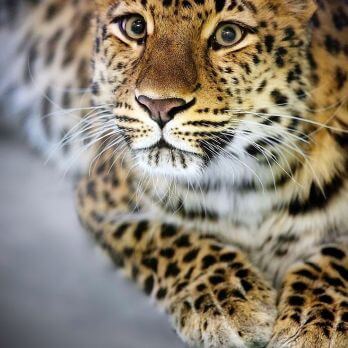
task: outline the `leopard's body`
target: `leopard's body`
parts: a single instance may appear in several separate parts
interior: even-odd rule
[[[44,2],[24,0],[4,1],[0,3],[0,39],[2,47],[2,53],[0,57],[0,105],[2,112],[1,118],[6,125],[23,130],[31,144],[53,162],[58,164],[61,169],[70,173],[76,173],[86,168],[90,159],[91,154],[86,151],[81,151],[83,138],[83,134],[74,137],[68,142],[63,140],[69,136],[68,131],[76,127],[82,116],[90,115],[90,63],[92,51],[92,41],[90,27],[91,6],[88,2],[60,1],[50,1]]]
[[[192,346],[217,347],[348,347],[348,341],[348,81],[348,3],[344,0],[267,0],[202,0],[182,1],[128,0],[124,1],[98,0],[95,8],[86,0],[50,1],[36,6],[22,0],[23,6],[31,6],[41,24],[53,28],[47,36],[32,23],[24,30],[29,36],[24,46],[37,78],[47,72],[39,90],[45,90],[65,76],[64,86],[86,86],[83,64],[92,50],[90,38],[94,35],[93,60],[93,79],[90,89],[95,109],[103,107],[103,116],[98,112],[83,123],[98,137],[108,135],[100,141],[99,156],[90,174],[81,181],[78,190],[78,208],[81,219],[120,266],[170,315],[174,327],[185,342]],[[154,99],[181,98],[187,103],[164,124],[137,101],[142,94]],[[218,24],[228,20],[249,27],[247,36],[234,47],[218,47],[211,36]],[[147,21],[147,38],[136,42],[126,39],[114,19],[132,13],[140,14]],[[13,89],[13,71],[6,72],[6,90],[10,96],[33,89],[36,79]],[[92,10],[94,19],[91,36],[83,30]],[[58,35],[56,31],[76,22],[76,31]],[[51,89],[50,99],[65,97]],[[40,117],[33,112],[36,128],[41,127]],[[33,60],[31,50],[39,50],[42,54]],[[70,100],[69,107],[76,107],[76,101]],[[2,23],[8,31],[12,24]],[[24,106],[32,105],[24,97]],[[51,59],[51,47],[56,53]],[[54,128],[60,128],[64,118]]]

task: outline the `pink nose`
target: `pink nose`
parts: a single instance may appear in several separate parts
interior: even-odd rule
[[[173,118],[176,113],[180,111],[182,107],[186,104],[185,100],[177,98],[161,99],[152,99],[146,96],[142,95],[137,97],[137,101],[146,108],[150,116],[154,121],[158,123],[162,129],[168,121],[169,122]]]

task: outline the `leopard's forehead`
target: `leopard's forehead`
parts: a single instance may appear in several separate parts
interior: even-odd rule
[[[256,25],[254,18],[260,9],[255,2],[240,0],[127,0],[113,2],[108,5],[106,13],[110,20],[116,16],[132,13],[141,13],[147,20],[152,21],[155,26],[159,25],[171,31],[180,30],[180,27],[185,26],[189,23],[191,27],[202,24],[208,21],[217,20],[223,20],[233,15],[235,20],[239,18]],[[175,27],[171,26],[175,23]]]
[[[298,11],[304,10],[312,0],[297,1],[299,0],[226,0],[115,0],[99,0],[98,3],[103,9],[108,8],[108,14],[112,16],[113,12],[121,8],[127,8],[142,9],[150,12],[156,14],[183,16],[195,16],[194,18],[199,19],[206,18],[211,15],[221,15],[231,13],[237,13],[241,16],[252,14],[256,16],[268,13],[275,14],[287,11],[289,14],[290,7],[296,5]],[[298,5],[302,2],[301,6]]]
[[[125,1],[117,1],[112,4],[113,9],[123,6],[137,6],[154,12],[171,13],[173,12],[178,15],[192,13],[199,13],[203,11],[202,15],[213,14],[218,14],[224,12],[237,11],[239,12],[250,11],[256,14],[258,9],[257,6],[262,5],[262,1],[232,0],[159,0],[127,0]],[[274,1],[268,0],[269,4]]]
[[[148,18],[151,17],[156,24],[175,23],[176,27],[169,27],[173,32],[188,20],[192,25],[204,23],[208,21],[238,20],[255,27],[263,23],[292,22],[296,22],[308,19],[308,14],[313,13],[314,4],[314,0],[98,0],[97,2],[105,15],[111,20],[116,16],[121,14],[140,13]]]

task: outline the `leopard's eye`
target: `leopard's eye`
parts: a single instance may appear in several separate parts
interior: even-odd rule
[[[147,31],[146,21],[145,20],[142,16],[138,15],[130,15],[121,19],[119,22],[120,29],[122,32],[128,39],[136,41],[142,40],[146,37]]]
[[[217,29],[215,33],[214,37],[216,44],[221,45],[219,46],[226,47],[233,46],[237,44],[244,38],[245,34],[245,29],[238,25],[234,23],[222,23]]]

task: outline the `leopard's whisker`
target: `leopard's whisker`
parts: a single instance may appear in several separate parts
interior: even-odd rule
[[[264,157],[267,162],[270,169],[271,173],[275,188],[276,190],[274,171],[273,173],[273,169],[269,161],[268,156],[267,157],[265,153],[269,153],[268,154],[271,158],[280,168],[284,170],[276,160],[275,156],[267,149],[252,141],[251,144],[255,146],[261,153]],[[230,142],[226,142],[224,139],[220,140],[228,145],[229,143]],[[235,133],[234,133],[232,134],[237,134]]]
[[[256,177],[264,191],[264,186],[262,181],[258,174],[249,166],[231,153],[227,151],[223,148],[220,145],[219,150],[227,156],[227,158],[237,161],[239,163],[247,169]],[[216,149],[210,143],[205,140],[202,140],[202,141],[209,149],[211,151],[216,155],[220,155],[219,154]]]
[[[106,115],[107,114],[103,115],[105,112],[105,110],[100,111],[99,109],[98,111],[92,110],[95,111],[90,113],[92,114],[85,118],[83,118],[75,125],[69,129],[69,130],[63,139],[62,138],[63,141],[71,135],[78,129],[80,130],[84,129],[84,127],[91,125],[95,126],[96,121],[103,119],[104,116],[106,117]]]
[[[114,159],[110,166],[108,172],[108,176],[111,172],[113,167],[117,162],[118,157],[126,151],[124,150],[128,147],[127,146],[125,142],[123,143],[121,143],[121,145],[116,147],[112,152],[110,156],[110,158],[114,158]],[[117,152],[117,156],[116,154]]]
[[[105,146],[104,145],[109,141],[110,141],[111,136],[109,139],[108,137],[102,141],[99,145],[99,146],[103,147],[103,150],[100,152],[91,160],[89,168],[89,174],[90,176],[92,172],[96,163],[106,151],[107,151],[111,148],[116,146],[123,140],[122,136],[118,136],[121,134],[119,133],[117,134],[113,134],[111,135],[116,135],[116,138],[111,141],[111,143],[110,143]]]
[[[247,111],[239,110],[234,110],[232,109],[228,111],[238,114],[249,114],[257,116],[274,116],[287,119],[292,119],[301,122],[306,123],[334,131],[347,133],[348,131],[348,130],[344,130],[339,128],[330,126],[326,124],[311,120],[295,116],[279,114],[277,113],[263,113]]]
[[[288,160],[281,151],[277,151],[277,154],[282,158],[286,165],[288,169],[288,171],[283,168],[276,160],[276,163],[283,172],[296,184],[301,187],[303,187],[294,179],[292,171],[291,166]],[[268,138],[261,139],[271,146],[270,151],[278,149],[278,145],[280,147],[285,147],[284,151],[285,151],[289,154],[294,154],[287,148],[287,144],[276,144],[271,141],[272,137],[268,137]],[[260,133],[258,134],[261,136],[264,134]],[[298,150],[292,148],[290,148],[296,151]],[[273,160],[273,155],[272,158]]]
[[[245,120],[241,120],[241,125],[246,124],[256,126],[256,128],[262,128],[266,132],[275,130],[274,131],[275,135],[279,134],[296,139],[297,140],[304,143],[308,144],[312,143],[308,140],[307,141],[308,136],[306,133],[298,132],[296,129],[296,134],[290,132],[281,126],[277,127],[273,125],[267,125],[253,121],[247,120],[243,119]],[[252,133],[255,130],[251,130]]]
[[[301,159],[305,160],[305,161],[312,172],[314,177],[317,178],[317,176],[312,166],[312,165],[308,159],[308,157],[304,152],[296,143],[292,142],[291,141],[291,145],[287,142],[283,142],[281,145],[284,147],[288,148],[288,149],[293,151],[301,156],[300,161]],[[260,136],[264,138],[261,140],[266,140],[263,133],[261,133]],[[248,134],[244,134],[244,136],[248,136]],[[249,153],[248,155],[250,156]]]
[[[78,153],[74,155],[72,159],[70,160],[68,165],[64,172],[64,178],[68,172],[73,164],[75,160],[77,160],[80,155],[84,152],[86,151],[98,142],[106,137],[107,137],[114,134],[114,130],[112,130],[112,131],[106,134],[102,135],[96,139],[85,145],[82,149],[78,151]]]
[[[57,117],[70,116],[70,114],[72,114],[76,112],[85,111],[91,111],[96,110],[105,109],[109,106],[112,107],[112,103],[108,105],[104,105],[89,107],[85,107],[71,108],[63,109],[49,113],[40,117],[42,119]],[[85,120],[87,119],[89,114],[87,114],[83,116],[79,115],[72,115],[72,117],[73,117],[80,120],[80,119]]]
[[[101,129],[97,127],[98,126],[93,123],[89,125],[88,124],[84,126],[84,128],[77,130],[74,133],[74,129],[71,129],[54,147],[50,152],[47,157],[46,162],[50,160],[56,152],[58,152],[61,148],[65,146],[69,143],[79,138],[79,141],[82,143],[89,139],[93,137],[100,132],[103,131],[108,128],[108,125],[104,123]],[[80,137],[82,133],[86,135],[84,137]],[[90,129],[94,129],[94,131],[90,131]],[[112,125],[111,123],[110,126]]]

